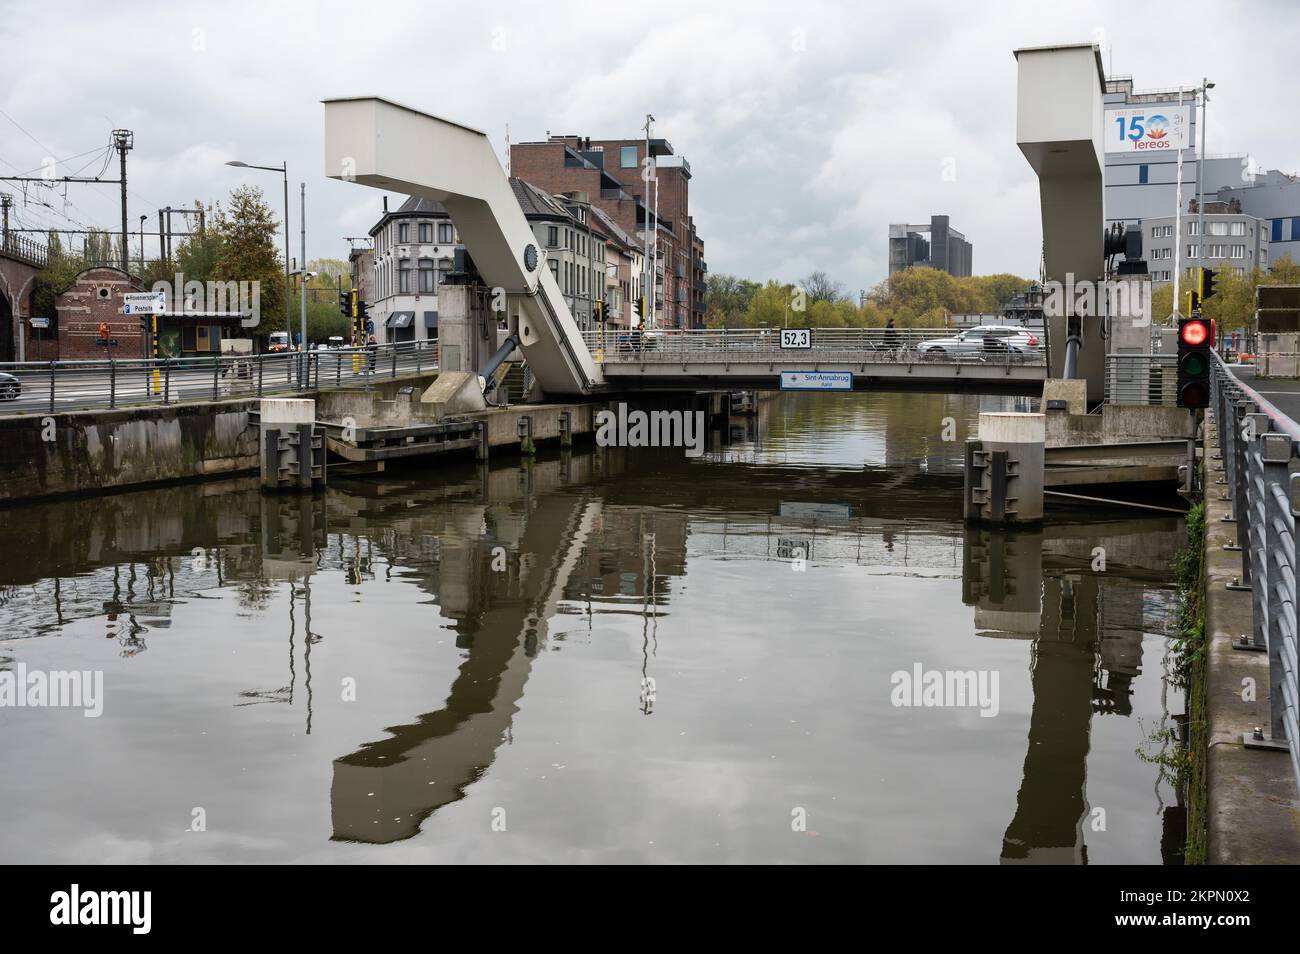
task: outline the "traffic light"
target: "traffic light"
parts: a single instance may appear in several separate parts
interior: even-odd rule
[[[1193,289],[1188,291],[1187,306],[1187,313],[1190,317],[1200,311],[1201,300],[1197,291]]]
[[[354,292],[347,292],[339,291],[338,296],[340,313],[349,319],[353,318],[352,299]]]
[[[1209,268],[1201,267],[1198,272],[1197,292],[1199,303],[1203,303],[1214,294],[1216,281],[1215,271]]]
[[[366,336],[373,332],[373,323],[368,312],[368,306],[364,299],[358,297],[356,301],[356,315],[360,341],[364,343]]]
[[[595,305],[595,318],[597,323],[600,323],[604,321],[605,313],[605,303],[603,299],[597,299]]]
[[[1214,323],[1207,319],[1195,317],[1179,319],[1178,328],[1178,356],[1177,405],[1194,410],[1207,408],[1210,397],[1210,374],[1214,336]]]

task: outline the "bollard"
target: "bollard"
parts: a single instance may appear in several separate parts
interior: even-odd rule
[[[309,399],[267,398],[260,401],[259,425],[261,438],[260,466],[261,486],[264,491],[310,492],[324,487],[326,482],[326,468],[324,434],[315,427],[315,402]]]
[[[999,412],[980,414],[978,440],[967,443],[965,460],[963,516],[969,521],[999,525],[1030,524],[1041,522],[1043,515],[1045,452],[1045,416],[1040,413]]]

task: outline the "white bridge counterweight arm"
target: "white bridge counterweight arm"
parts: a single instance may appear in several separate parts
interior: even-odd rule
[[[604,383],[541,251],[486,135],[480,131],[376,97],[325,100],[325,170],[328,177],[439,201],[447,208],[484,283],[519,298],[519,328],[521,347],[543,392],[550,394],[584,394]]]

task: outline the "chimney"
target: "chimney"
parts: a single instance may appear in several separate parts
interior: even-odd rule
[[[388,199],[386,195],[383,198],[383,212],[386,214],[388,211]]]

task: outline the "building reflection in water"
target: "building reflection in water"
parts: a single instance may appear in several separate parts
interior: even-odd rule
[[[1141,634],[1149,625],[1143,585],[1168,590],[1168,558],[1181,543],[1180,523],[1170,520],[1080,525],[1011,534],[963,530],[953,520],[962,481],[948,464],[954,448],[927,435],[910,405],[899,405],[877,461],[847,469],[796,466],[767,455],[753,463],[632,461],[624,451],[571,454],[503,468],[464,467],[433,480],[419,474],[334,482],[325,497],[267,497],[250,482],[234,481],[26,509],[20,519],[0,513],[0,529],[13,544],[0,558],[6,585],[0,599],[16,639],[53,632],[68,621],[102,617],[124,652],[142,652],[150,632],[166,629],[174,604],[206,599],[213,588],[234,587],[238,607],[251,615],[265,613],[277,593],[287,594],[284,675],[241,691],[234,705],[289,704],[313,730],[312,652],[323,652],[313,618],[313,591],[397,575],[430,595],[464,655],[451,686],[388,729],[373,724],[374,739],[333,760],[330,786],[332,839],[382,844],[412,837],[439,807],[461,799],[511,739],[511,726],[533,663],[544,647],[560,602],[590,627],[595,613],[640,615],[641,673],[629,668],[626,704],[655,717],[657,624],[669,614],[673,580],[685,574],[689,556],[707,560],[782,560],[916,571],[962,582],[979,636],[1031,640],[1032,711],[1019,795],[1000,850],[1003,861],[1086,861],[1088,751],[1093,717],[1127,717],[1141,660]],[[809,461],[829,422],[768,420],[762,414],[727,431],[727,441],[754,441],[769,424],[786,429],[785,446],[804,447],[794,430],[808,426]],[[1091,552],[1105,546],[1110,574],[1091,572]],[[930,414],[955,414],[954,406],[935,399]],[[503,549],[505,570],[491,568]]]
[[[1147,519],[1141,521],[1054,526],[1028,532],[967,528],[963,562],[963,599],[974,608],[975,629],[982,638],[1032,639],[1031,676],[1033,703],[1017,808],[1004,836],[1000,856],[1003,863],[1086,864],[1089,817],[1086,786],[1092,716],[1131,715],[1132,682],[1139,674],[1142,634],[1154,623],[1146,618],[1143,577],[1154,586],[1166,587],[1168,561],[1185,538],[1177,519]],[[1103,549],[1109,573],[1093,569],[1097,546]]]

